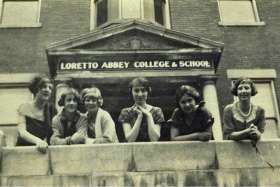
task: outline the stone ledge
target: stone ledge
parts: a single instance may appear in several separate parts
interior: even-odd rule
[[[87,175],[114,172],[148,172],[201,170],[218,169],[241,169],[260,168],[269,169],[269,166],[256,153],[249,141],[236,142],[230,141],[211,141],[209,142],[161,142],[139,143],[127,143],[111,144],[89,145],[53,146],[48,147],[48,154],[42,154],[37,151],[35,147],[2,147],[1,176],[25,176],[38,175],[42,176],[47,175]],[[276,168],[280,168],[280,140],[271,140],[269,141],[262,141],[258,143],[258,147],[264,158]]]
[[[136,165],[136,171],[172,171],[179,170],[202,169],[211,169],[216,168],[215,161],[215,142],[207,142],[203,143],[199,142],[154,142],[149,144],[143,143],[134,144],[133,149],[133,154]]]
[[[250,141],[241,141],[237,142],[229,141],[222,141],[216,143],[216,149],[218,165],[219,169],[223,169],[228,168],[228,169],[243,168],[270,168],[261,158],[256,152],[255,148],[253,148]],[[269,162],[275,167],[280,167],[280,140],[270,140],[268,141],[260,141],[257,146],[262,155],[265,160]]]
[[[25,175],[23,176],[30,175],[47,175],[49,172],[49,161],[48,154],[43,154],[37,151],[35,147],[19,147],[15,148],[2,148],[1,170],[1,175],[4,176],[14,176]]]
[[[50,146],[51,158],[51,162],[52,166],[53,174],[86,174],[94,172],[115,171],[127,171],[129,167],[132,156],[132,150],[131,145],[121,144],[105,144],[101,145],[82,145],[60,146]]]

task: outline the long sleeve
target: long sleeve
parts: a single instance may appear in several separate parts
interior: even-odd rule
[[[67,145],[67,140],[64,136],[63,138],[63,128],[62,124],[60,120],[60,118],[58,115],[54,117],[52,121],[52,125],[53,133],[50,140],[51,145]]]
[[[116,136],[115,124],[109,113],[106,111],[102,110],[101,112],[100,110],[100,123],[99,121],[101,128],[102,138],[103,138],[109,142],[107,143],[117,143],[118,141],[117,134]],[[97,127],[99,126],[96,123]],[[98,123],[97,120],[96,122]]]

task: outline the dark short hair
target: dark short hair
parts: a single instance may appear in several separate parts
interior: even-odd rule
[[[252,92],[251,91],[251,96],[255,96],[258,93],[256,87],[254,83],[251,79],[245,77],[241,77],[243,78],[240,78],[237,80],[233,82],[233,85],[231,89],[231,93],[236,96],[237,96],[237,90],[239,85],[241,84],[245,84],[245,83],[250,85]]]
[[[78,104],[80,104],[81,101],[79,93],[73,88],[69,88],[64,92],[62,93],[58,101],[58,105],[60,106],[64,106],[65,104],[65,99],[67,95],[74,95],[74,97]]]
[[[38,75],[39,76],[35,76],[31,81],[28,88],[29,88],[30,92],[35,96],[41,88],[43,88],[45,84],[50,83],[51,83],[50,79],[46,76]]]
[[[194,87],[187,85],[183,85],[179,87],[176,91],[176,102],[179,107],[179,103],[181,99],[184,95],[187,95],[193,98],[194,98],[194,99],[197,105],[200,102],[201,98],[199,93]]]
[[[139,78],[135,78],[130,82],[129,87],[129,92],[131,93],[133,87],[135,87],[139,86],[144,87],[145,90],[149,93],[151,93],[151,87],[149,82],[146,78],[142,77],[137,77]]]

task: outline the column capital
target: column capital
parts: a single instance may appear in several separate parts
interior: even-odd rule
[[[218,78],[218,76],[216,75],[201,75],[199,78],[199,80],[201,84],[201,85],[214,84],[215,84]]]

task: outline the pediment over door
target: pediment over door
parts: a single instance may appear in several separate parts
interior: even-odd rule
[[[59,63],[62,61],[77,61],[84,62],[106,60],[114,59],[115,60],[141,60],[141,58],[147,59],[150,57],[156,59],[162,60],[166,59],[170,60],[179,58],[183,59],[186,57],[191,56],[198,59],[206,57],[212,59],[214,69],[216,69],[223,49],[223,44],[213,41],[207,39],[201,38],[167,29],[160,26],[155,25],[138,21],[129,21],[124,23],[96,30],[92,32],[73,38],[55,43],[48,47],[46,51],[51,75],[54,76],[57,74]]]

